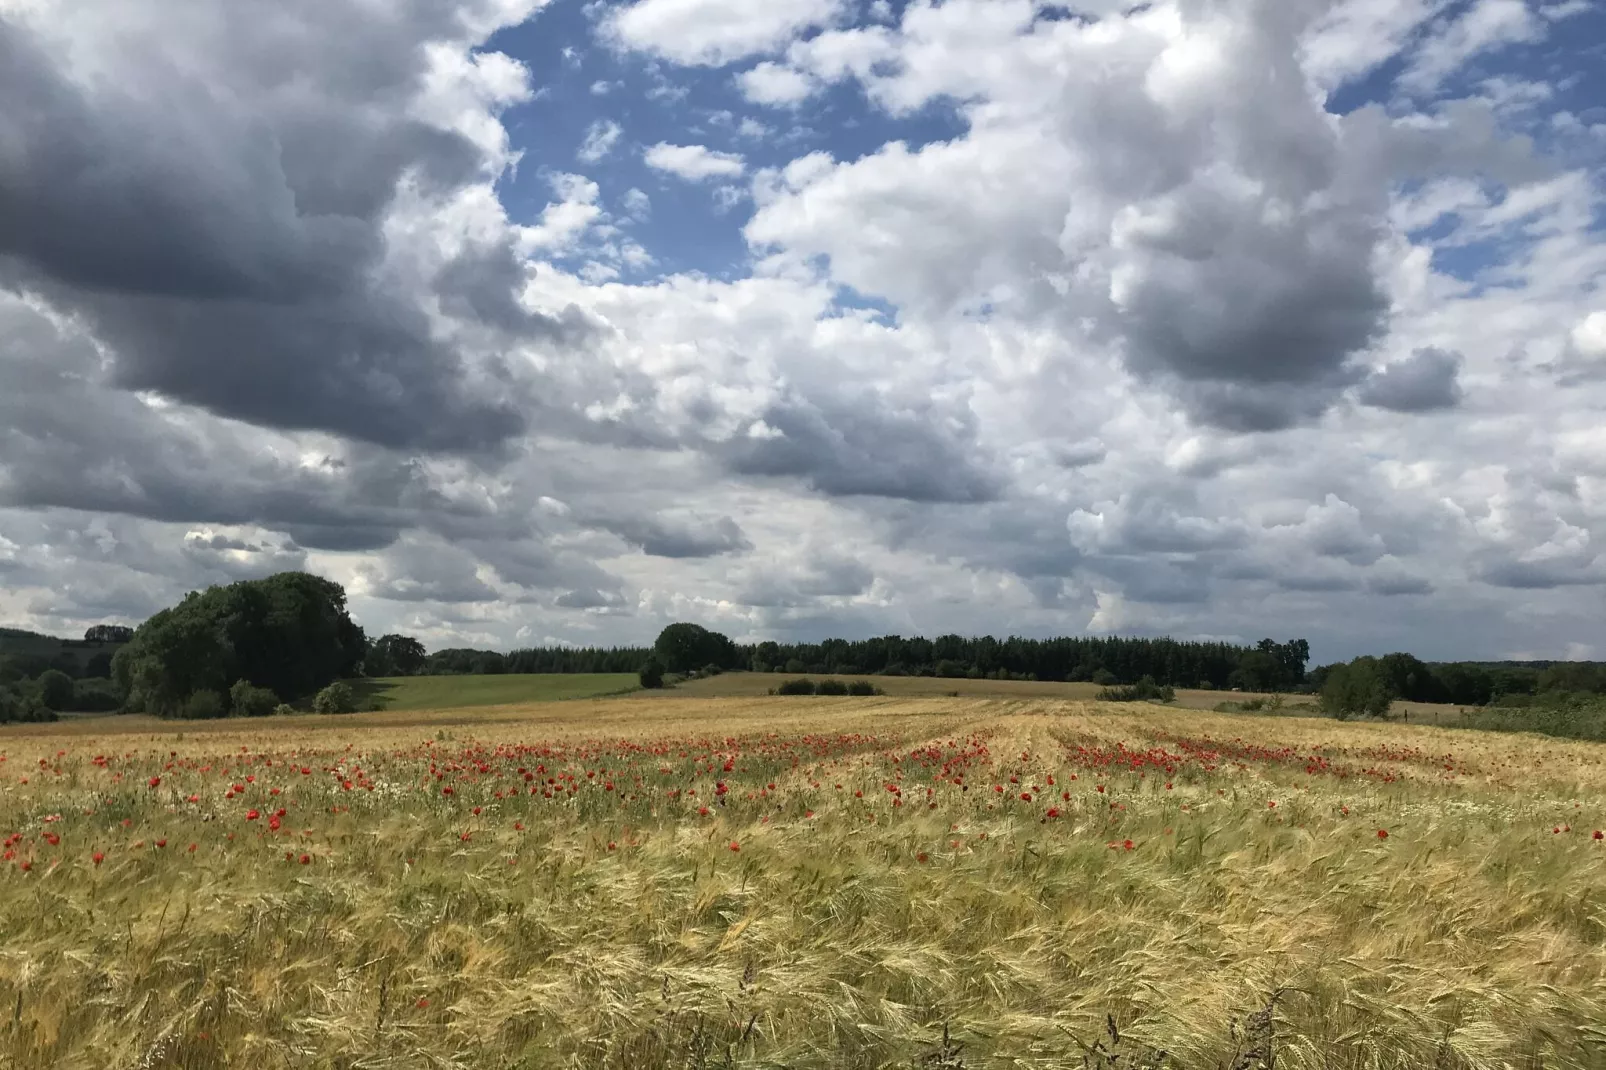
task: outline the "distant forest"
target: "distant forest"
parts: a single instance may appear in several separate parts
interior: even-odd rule
[[[1308,641],[1263,639],[1254,644],[1186,641],[1163,637],[881,637],[861,640],[829,639],[814,643],[740,643],[692,623],[667,626],[654,645],[604,648],[538,647],[503,652],[462,648],[430,651],[415,637],[389,633],[372,640],[348,614],[341,585],[303,573],[285,573],[194,593],[135,628],[98,624],[81,639],[58,639],[15,629],[0,629],[0,720],[51,719],[58,712],[145,712],[182,717],[261,715],[297,703],[336,710],[351,706],[351,694],[337,681],[354,677],[527,673],[641,673],[644,687],[670,676],[729,671],[844,676],[918,676],[1006,680],[1085,681],[1104,685],[1314,693],[1336,712],[1376,715],[1394,699],[1473,706],[1595,703],[1606,690],[1606,664],[1583,662],[1486,662],[1426,663],[1403,651],[1310,669]]]

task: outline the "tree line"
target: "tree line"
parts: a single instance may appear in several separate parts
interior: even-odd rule
[[[900,676],[1087,682],[1160,694],[1172,688],[1316,693],[1327,710],[1343,717],[1379,713],[1394,699],[1468,706],[1555,704],[1557,696],[1606,694],[1606,666],[1598,663],[1426,663],[1404,652],[1307,669],[1310,645],[1303,639],[1236,644],[1155,637],[907,637],[892,635],[862,640],[828,639],[816,643],[740,642],[696,624],[672,623],[650,647],[533,647],[504,652],[463,648],[429,651],[418,638],[392,633],[371,640],[348,613],[344,588],[329,580],[298,571],[196,591],[134,628],[97,624],[81,642],[0,629],[0,705],[0,720],[49,719],[57,712],[122,710],[176,717],[258,715],[298,705],[337,713],[355,708],[354,691],[338,681],[355,677],[522,673],[640,673],[646,687],[670,674],[733,670],[819,676]]]

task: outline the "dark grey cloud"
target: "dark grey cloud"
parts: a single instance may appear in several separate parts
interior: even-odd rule
[[[458,450],[491,448],[525,428],[524,411],[493,361],[473,360],[437,338],[419,300],[429,292],[386,266],[385,221],[403,176],[425,197],[445,195],[480,176],[485,154],[464,137],[414,119],[406,107],[427,69],[423,42],[464,33],[456,12],[427,2],[396,5],[378,19],[358,5],[299,2],[286,5],[239,4],[216,9],[217,19],[156,21],[161,34],[99,35],[87,11],[68,37],[35,32],[19,18],[0,23],[0,287],[34,292],[85,322],[112,353],[112,381],[126,389],[151,391],[268,427],[325,429],[388,446]],[[515,312],[523,270],[506,247],[466,253],[437,279],[444,302],[528,338],[564,345],[575,341],[581,325]],[[78,74],[64,40],[90,51],[105,68],[98,79]],[[354,52],[329,46],[342,38],[363,41]]]
[[[1412,596],[1433,594],[1435,586],[1426,580],[1416,577],[1399,575],[1369,579],[1366,584],[1366,589],[1373,593],[1385,596]]]
[[[986,466],[975,441],[975,418],[971,413],[923,401],[897,407],[875,394],[852,396],[805,398],[795,394],[767,409],[762,419],[768,430],[733,440],[724,446],[723,457],[734,472],[745,475],[797,477],[824,494],[835,496],[875,496],[927,502],[978,502],[997,498],[1004,481]]]
[[[1598,559],[1582,561],[1572,557],[1547,560],[1527,561],[1513,559],[1497,560],[1487,564],[1477,571],[1477,578],[1493,586],[1523,590],[1544,590],[1572,586],[1585,586],[1606,584],[1606,568],[1601,567]]]
[[[1432,347],[1416,349],[1409,357],[1391,363],[1367,378],[1358,388],[1357,397],[1363,404],[1402,413],[1417,413],[1456,407],[1464,394],[1458,378],[1463,359],[1461,354]]]
[[[616,535],[649,556],[669,558],[703,558],[743,552],[752,548],[752,544],[734,520],[727,516],[715,519],[701,518],[678,518],[659,515],[655,516],[606,518],[597,520],[596,525]]]

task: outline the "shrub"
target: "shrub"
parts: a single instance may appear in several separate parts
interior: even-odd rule
[[[235,716],[259,717],[270,715],[279,703],[279,697],[270,689],[257,687],[245,679],[237,680],[230,690],[230,707]]]
[[[1113,673],[1106,669],[1100,668],[1093,672],[1090,677],[1092,682],[1102,687],[1110,687],[1118,684],[1118,679]]]
[[[664,669],[661,663],[655,658],[649,658],[642,666],[638,673],[638,679],[641,687],[645,689],[660,689],[664,687]]]
[[[716,664],[711,663],[704,666],[701,671],[701,675],[705,678],[720,675],[723,671],[721,667]]]
[[[188,696],[179,709],[179,716],[184,719],[216,719],[224,717],[227,711],[223,697],[219,692],[208,689],[200,689]]]
[[[857,680],[847,684],[847,693],[852,696],[865,697],[883,695],[884,691],[867,680]]]
[[[838,697],[849,695],[849,689],[846,683],[838,679],[826,679],[820,681],[815,685],[814,692],[817,695]]]
[[[816,693],[815,682],[805,678],[801,678],[783,682],[775,688],[775,695],[812,695]]]
[[[1169,685],[1158,684],[1152,676],[1146,675],[1135,684],[1127,687],[1107,687],[1098,692],[1097,699],[1101,701],[1122,702],[1149,701],[1170,702],[1175,698],[1174,689]]]
[[[39,676],[37,682],[39,701],[45,706],[52,710],[58,711],[71,709],[73,704],[74,683],[71,677],[57,669],[49,669]]]
[[[6,686],[0,686],[0,723],[9,722],[47,722],[59,720],[56,713],[36,701],[30,690],[26,692]]]
[[[313,712],[325,714],[343,714],[357,712],[356,696],[350,686],[342,681],[336,681],[317,693],[313,700]]]
[[[935,675],[944,678],[962,678],[967,676],[968,670],[964,664],[952,659],[944,659],[938,661],[935,666]]]
[[[291,715],[297,712],[290,704],[280,703],[272,711],[273,716],[282,716]]]

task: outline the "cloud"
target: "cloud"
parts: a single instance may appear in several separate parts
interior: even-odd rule
[[[653,517],[627,517],[597,520],[597,525],[611,532],[650,556],[676,559],[712,557],[751,550],[752,545],[735,521],[728,516],[716,518],[660,516]]]
[[[1401,87],[1415,94],[1430,93],[1469,60],[1483,53],[1517,43],[1531,43],[1542,39],[1545,33],[1544,23],[1533,12],[1525,0],[1476,0],[1456,18],[1444,22],[1420,46],[1399,80]]]
[[[618,46],[654,54],[681,64],[721,66],[754,54],[775,50],[806,29],[830,23],[843,9],[842,0],[770,0],[758,5],[738,0],[639,0],[615,10],[608,18],[604,30]]]
[[[1417,413],[1456,407],[1462,399],[1463,391],[1458,378],[1463,359],[1459,353],[1424,346],[1410,356],[1389,364],[1367,378],[1358,388],[1357,396],[1363,404],[1403,413]]]
[[[270,427],[323,429],[389,446],[470,449],[490,448],[522,432],[527,418],[501,360],[444,338],[420,308],[443,272],[474,279],[470,302],[511,304],[524,272],[496,243],[463,245],[447,259],[404,265],[385,233],[407,214],[416,228],[504,166],[509,154],[496,112],[528,95],[526,71],[504,56],[468,53],[486,13],[475,6],[458,15],[407,10],[375,24],[360,6],[337,3],[276,12],[267,25],[242,8],[210,20],[184,20],[157,30],[134,9],[110,21],[85,8],[48,27],[40,12],[0,21],[0,92],[10,103],[0,121],[0,206],[9,223],[0,233],[0,286],[27,291],[83,322],[109,351],[113,382]],[[568,345],[575,339],[556,318],[525,314],[515,337],[539,344]],[[362,35],[367,61],[353,67],[331,43]],[[278,75],[287,66],[300,72],[292,85]]]
[[[737,83],[744,97],[754,103],[766,105],[794,105],[806,99],[817,89],[817,83],[807,75],[793,68],[766,61],[737,76]]]
[[[718,177],[738,177],[744,173],[745,165],[742,155],[713,150],[701,145],[682,146],[661,142],[645,150],[644,161],[648,167],[669,173],[689,181],[700,181]]]
[[[615,121],[604,119],[597,119],[588,127],[586,137],[576,154],[577,159],[585,163],[595,163],[606,157],[616,145],[623,133],[622,127]]]

